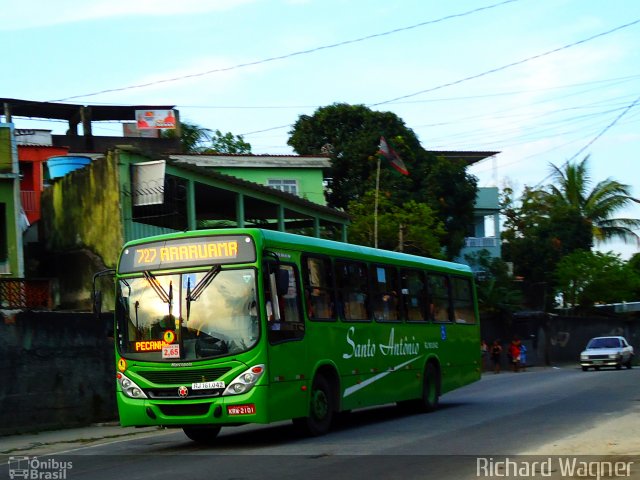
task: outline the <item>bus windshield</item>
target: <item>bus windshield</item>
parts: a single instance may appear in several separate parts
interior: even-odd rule
[[[256,287],[256,274],[254,269],[244,269],[222,270],[217,266],[209,271],[177,274],[157,275],[145,272],[143,277],[120,279],[118,283],[116,317],[118,329],[118,342],[121,353],[126,358],[150,361],[187,361],[235,354],[249,349],[255,345],[259,335]]]

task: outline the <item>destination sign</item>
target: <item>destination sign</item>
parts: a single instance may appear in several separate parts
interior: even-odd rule
[[[251,237],[244,235],[236,235],[234,236],[214,236],[186,238],[147,243],[128,247],[122,252],[119,264],[119,273],[127,273],[154,270],[218,264],[241,263],[255,262],[256,256],[255,247]]]

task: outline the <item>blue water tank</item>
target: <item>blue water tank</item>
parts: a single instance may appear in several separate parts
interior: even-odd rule
[[[46,161],[49,174],[49,178],[52,179],[60,178],[73,171],[86,166],[91,162],[91,158],[83,156],[54,156],[56,157],[51,157]]]

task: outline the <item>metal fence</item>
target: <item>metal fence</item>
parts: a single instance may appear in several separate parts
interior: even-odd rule
[[[50,310],[53,306],[53,297],[52,293],[53,279],[32,279],[10,278],[2,278],[0,281],[0,307],[7,309],[43,309]]]

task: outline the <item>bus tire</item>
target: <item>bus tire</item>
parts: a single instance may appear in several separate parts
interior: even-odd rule
[[[205,444],[213,444],[215,441],[217,436],[221,429],[221,427],[199,427],[183,427],[183,431],[188,438],[198,443]]]
[[[330,383],[323,375],[317,375],[313,382],[310,395],[309,410],[309,416],[292,420],[295,426],[302,430],[306,435],[315,436],[325,435],[330,429],[336,407],[334,397],[334,393]]]
[[[425,368],[424,374],[422,396],[420,400],[419,410],[422,412],[431,412],[437,409],[439,401],[439,386],[440,382],[438,368],[432,363],[428,363]]]

